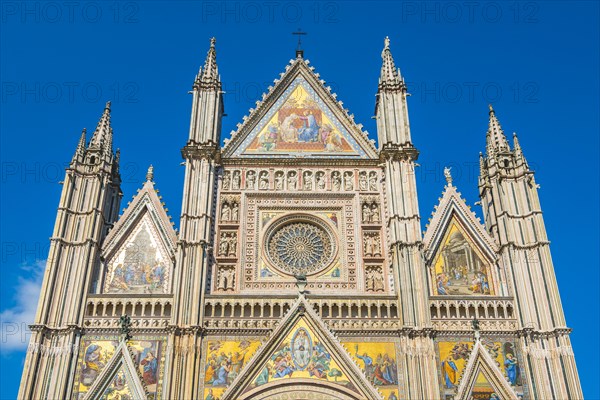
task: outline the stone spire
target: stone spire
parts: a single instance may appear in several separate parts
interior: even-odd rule
[[[494,153],[510,151],[510,148],[501,126],[495,114],[495,112],[491,104],[489,106],[489,124],[487,134],[487,154],[488,156]]]
[[[86,150],[86,135],[87,131],[86,128],[83,128],[77,147],[72,161],[78,160],[83,158],[85,154]]]
[[[110,154],[112,153],[112,135],[113,133],[111,123],[111,103],[109,100],[106,104],[104,111],[98,123],[89,145],[89,149],[102,149],[105,153]]]
[[[389,46],[390,44],[390,39],[386,36],[384,43],[384,48],[381,55],[382,57],[382,64],[379,82],[379,90],[396,90],[405,89],[405,85],[398,68],[396,68],[392,54]]]
[[[204,66],[200,71],[197,78],[196,83],[197,83],[203,86],[213,87],[220,84],[220,80],[218,72],[218,68],[216,60],[216,40],[214,37],[210,39],[210,47],[208,51]]]

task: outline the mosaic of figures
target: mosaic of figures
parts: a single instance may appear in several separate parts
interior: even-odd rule
[[[377,171],[338,170],[331,171],[315,170],[248,170],[244,171],[238,170],[227,170],[223,172],[222,185],[222,190],[229,191],[235,191],[244,189],[249,190],[302,191],[351,191],[358,190],[362,192],[377,192],[379,188],[379,175]],[[234,206],[227,204],[230,210]],[[222,221],[230,219],[221,219]],[[222,213],[224,208],[222,205]]]
[[[151,228],[148,220],[144,220],[132,234],[130,239],[125,245],[108,263],[108,269],[104,289],[105,293],[169,293],[169,276],[172,262]]]
[[[234,381],[245,364],[253,355],[259,347],[261,342],[255,339],[250,339],[242,338],[238,340],[209,340],[207,344],[204,381],[204,399],[218,399],[229,385]]]
[[[343,344],[346,349],[359,366],[369,381],[379,389],[384,395],[384,399],[389,400],[389,399],[396,400],[399,398],[398,393],[398,386],[399,380],[398,369],[398,365],[396,361],[396,351],[395,344],[391,342],[344,342]]]
[[[346,155],[356,155],[360,149],[353,139],[321,99],[315,94],[313,89],[303,80],[298,80],[289,88],[252,133],[246,142],[249,142],[243,152],[244,155],[277,153],[295,154],[300,153],[324,153]]]
[[[451,393],[457,388],[471,353],[473,346],[473,342],[468,341],[446,342],[439,342],[438,346],[440,365],[442,388],[445,393]],[[510,385],[519,393],[523,392],[521,373],[515,345],[512,341],[497,339],[493,340],[485,339],[483,341],[484,346],[501,369]],[[482,393],[473,396],[477,399],[493,400],[496,395],[486,379],[482,375],[477,378],[475,388]]]
[[[283,341],[277,349],[270,357],[267,363],[253,380],[252,384],[247,390],[260,386],[273,381],[292,378],[307,378],[326,381],[352,389],[353,386],[334,359],[328,350],[302,319],[298,324]]]
[[[81,343],[74,388],[74,399],[82,399],[115,353],[117,347],[119,343],[116,338],[98,336],[91,337],[85,336]],[[136,337],[136,340],[129,341],[128,345],[134,363],[139,370],[139,374],[149,393],[149,399],[156,400],[161,399],[162,387],[162,379],[165,357],[163,353],[166,344],[165,340],[154,337]],[[115,377],[105,392],[106,398],[125,399],[128,397],[123,397],[130,390],[125,379],[124,371],[118,371]]]
[[[491,266],[484,259],[477,247],[469,240],[467,235],[454,220],[447,230],[443,242],[434,258],[432,271],[434,275],[431,281],[435,283],[434,294],[439,295],[495,295],[491,275]]]

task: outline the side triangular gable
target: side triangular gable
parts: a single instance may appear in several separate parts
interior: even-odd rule
[[[453,185],[449,184],[433,214],[424,236],[425,252],[426,263],[430,269],[432,290],[433,295],[500,295],[501,291],[497,271],[497,246],[493,239],[489,236],[475,214],[471,211]]]
[[[459,399],[480,398],[487,398],[491,400],[518,400],[518,396],[512,388],[500,369],[492,357],[485,348],[480,340],[477,340],[471,353],[460,382],[455,398]]]
[[[148,395],[146,389],[141,380],[131,356],[126,342],[122,339],[115,352],[89,390],[85,395],[84,400],[90,400],[114,398],[147,399]]]
[[[222,400],[259,398],[266,393],[280,387],[298,385],[327,387],[332,393],[337,392],[342,398],[359,399],[365,398],[374,399],[382,399],[380,393],[368,382],[359,368],[354,362],[337,339],[319,318],[305,298],[301,296],[267,341],[261,346],[221,397]]]
[[[296,59],[288,67],[280,80],[276,80],[277,85],[264,95],[256,110],[251,110],[250,117],[244,117],[244,124],[239,125],[238,132],[232,132],[232,139],[226,142],[224,149],[224,157],[314,157],[337,158],[377,158],[374,144],[368,138],[368,134],[362,131],[361,126],[354,123],[352,115],[342,108],[335,95],[331,93],[307,65],[308,61]]]
[[[164,209],[151,181],[147,181],[135,197],[108,235],[104,243],[102,251],[102,257],[104,261],[104,272],[100,286],[103,293],[170,293],[171,283],[170,276],[173,268],[176,245],[176,234],[171,225],[169,217]]]

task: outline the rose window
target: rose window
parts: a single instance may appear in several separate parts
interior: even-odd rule
[[[320,271],[328,266],[331,262],[334,251],[331,235],[324,226],[303,220],[285,221],[272,227],[267,237],[267,253],[271,262],[280,270],[291,275],[309,275]]]

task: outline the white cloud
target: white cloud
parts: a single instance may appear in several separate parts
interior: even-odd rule
[[[15,287],[14,298],[15,302],[13,307],[5,309],[0,312],[0,353],[6,354],[15,351],[22,351],[26,349],[29,343],[30,333],[28,325],[33,323],[35,318],[46,262],[45,260],[38,260],[34,265],[22,267],[23,273],[18,279],[17,285]]]

